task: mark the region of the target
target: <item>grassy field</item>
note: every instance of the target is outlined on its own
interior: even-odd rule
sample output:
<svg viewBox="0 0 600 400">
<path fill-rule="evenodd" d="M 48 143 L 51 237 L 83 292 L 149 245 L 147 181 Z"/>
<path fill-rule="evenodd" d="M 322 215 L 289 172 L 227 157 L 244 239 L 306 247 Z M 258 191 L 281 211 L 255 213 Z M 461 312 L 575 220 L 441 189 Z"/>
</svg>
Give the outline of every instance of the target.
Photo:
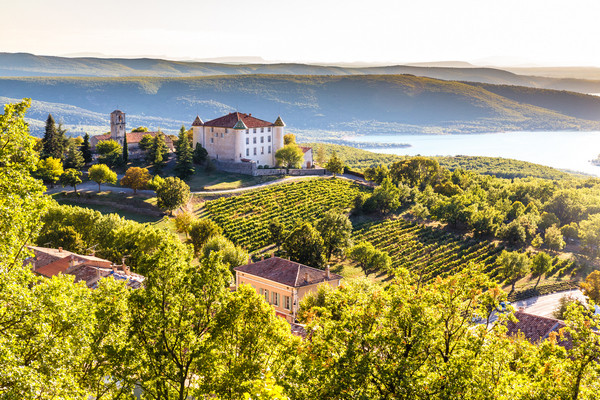
<svg viewBox="0 0 600 400">
<path fill-rule="evenodd" d="M 223 190 L 234 189 L 251 186 L 280 179 L 278 176 L 260 176 L 256 177 L 248 175 L 239 174 L 235 174 L 219 171 L 207 172 L 200 170 L 187 181 L 191 191 L 214 190 Z"/>
</svg>

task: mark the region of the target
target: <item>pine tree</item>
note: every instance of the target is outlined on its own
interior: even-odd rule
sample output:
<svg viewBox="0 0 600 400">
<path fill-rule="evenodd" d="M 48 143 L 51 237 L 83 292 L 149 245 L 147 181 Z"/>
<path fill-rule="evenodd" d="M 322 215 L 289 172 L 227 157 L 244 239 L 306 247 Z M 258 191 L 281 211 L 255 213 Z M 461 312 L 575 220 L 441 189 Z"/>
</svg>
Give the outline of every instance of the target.
<svg viewBox="0 0 600 400">
<path fill-rule="evenodd" d="M 75 145 L 71 144 L 68 149 L 64 164 L 66 169 L 72 168 L 78 170 L 83 167 L 85 163 L 84 158 L 81 151 L 77 149 Z"/>
<path fill-rule="evenodd" d="M 184 180 L 194 174 L 193 157 L 193 153 L 190 144 L 187 132 L 184 125 L 180 128 L 179 139 L 177 145 L 176 154 L 177 158 L 177 162 L 175 168 L 178 177 Z"/>
<path fill-rule="evenodd" d="M 83 143 L 80 149 L 85 163 L 87 164 L 91 163 L 92 159 L 92 155 L 90 142 L 90 138 L 88 133 L 86 133 L 84 137 Z"/>
<path fill-rule="evenodd" d="M 44 136 L 42 140 L 42 153 L 40 157 L 45 158 L 51 157 L 62 160 L 64 155 L 65 145 L 63 132 L 63 140 L 60 140 L 60 136 L 53 116 L 49 113 L 46 123 L 45 132 Z"/>
<path fill-rule="evenodd" d="M 127 137 L 125 133 L 123 144 L 122 161 L 124 165 L 127 165 L 128 161 L 128 148 Z"/>
</svg>

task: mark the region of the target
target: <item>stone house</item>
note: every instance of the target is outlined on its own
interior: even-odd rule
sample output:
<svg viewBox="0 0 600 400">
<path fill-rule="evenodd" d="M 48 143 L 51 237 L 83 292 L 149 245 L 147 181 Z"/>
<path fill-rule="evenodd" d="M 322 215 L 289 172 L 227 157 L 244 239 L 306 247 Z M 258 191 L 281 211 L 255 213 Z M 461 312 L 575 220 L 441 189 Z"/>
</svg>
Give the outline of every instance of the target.
<svg viewBox="0 0 600 400">
<path fill-rule="evenodd" d="M 90 144 L 93 151 L 95 151 L 96 146 L 99 142 L 110 139 L 114 140 L 123 146 L 126 136 L 127 140 L 128 152 L 130 158 L 141 158 L 144 154 L 138 146 L 144 135 L 156 136 L 159 132 L 126 132 L 126 122 L 125 113 L 119 110 L 115 110 L 110 114 L 111 128 L 111 132 L 106 134 L 92 136 L 90 139 Z M 174 145 L 171 137 L 165 135 L 165 142 L 169 152 L 174 152 Z"/>
<path fill-rule="evenodd" d="M 299 303 L 307 293 L 315 292 L 320 284 L 327 284 L 335 287 L 339 286 L 342 276 L 330 272 L 328 267 L 324 270 L 314 268 L 288 260 L 277 257 L 273 257 L 254 263 L 250 263 L 234 268 L 236 275 L 236 288 L 243 284 L 251 285 L 266 301 L 274 307 L 276 314 L 291 323 L 295 322 L 299 308 Z"/>
<path fill-rule="evenodd" d="M 145 278 L 141 275 L 132 273 L 126 265 L 114 265 L 111 261 L 93 256 L 77 254 L 60 248 L 56 249 L 34 246 L 29 246 L 29 249 L 34 251 L 34 257 L 29 258 L 25 262 L 31 265 L 32 271 L 37 274 L 49 278 L 61 274 L 74 276 L 75 282 L 83 281 L 88 287 L 92 289 L 96 288 L 100 279 L 108 277 L 119 280 L 124 280 L 130 288 L 140 288 Z"/>
</svg>

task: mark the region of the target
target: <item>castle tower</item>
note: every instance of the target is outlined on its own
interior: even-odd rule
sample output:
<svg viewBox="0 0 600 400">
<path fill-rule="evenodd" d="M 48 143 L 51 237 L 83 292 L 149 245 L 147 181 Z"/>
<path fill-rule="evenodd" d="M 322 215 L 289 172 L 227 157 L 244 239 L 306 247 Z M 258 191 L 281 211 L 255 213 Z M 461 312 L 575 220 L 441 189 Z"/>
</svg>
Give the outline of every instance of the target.
<svg viewBox="0 0 600 400">
<path fill-rule="evenodd" d="M 125 113 L 119 110 L 115 110 L 110 114 L 111 120 L 111 139 L 117 141 L 121 145 L 123 145 L 125 136 L 126 134 L 126 130 Z"/>
<path fill-rule="evenodd" d="M 200 143 L 202 147 L 206 146 L 204 140 L 205 142 L 204 133 L 204 126 L 203 128 L 204 123 L 198 115 L 192 124 L 193 138 L 192 148 L 195 149 L 197 143 Z"/>
<path fill-rule="evenodd" d="M 240 162 L 243 155 L 244 144 L 245 138 L 244 131 L 248 129 L 244 122 L 240 118 L 238 120 L 234 127 L 233 127 L 235 135 L 234 148 L 235 153 L 234 154 L 234 161 Z"/>
<path fill-rule="evenodd" d="M 273 156 L 277 151 L 284 146 L 284 130 L 285 124 L 279 115 L 274 123 L 273 136 Z"/>
</svg>

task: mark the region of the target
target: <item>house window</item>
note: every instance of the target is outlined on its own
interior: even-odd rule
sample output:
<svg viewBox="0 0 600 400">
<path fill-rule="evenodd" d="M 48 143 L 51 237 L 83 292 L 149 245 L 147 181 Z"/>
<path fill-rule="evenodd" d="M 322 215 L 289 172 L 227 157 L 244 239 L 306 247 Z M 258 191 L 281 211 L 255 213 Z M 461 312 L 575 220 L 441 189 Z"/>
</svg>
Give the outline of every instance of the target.
<svg viewBox="0 0 600 400">
<path fill-rule="evenodd" d="M 214 137 L 218 137 L 218 133 L 216 133 L 215 132 Z"/>
<path fill-rule="evenodd" d="M 246 152 L 246 156 L 249 156 L 249 150 L 247 147 Z"/>
<path fill-rule="evenodd" d="M 211 138 L 211 143 L 214 143 L 214 138 Z"/>
<path fill-rule="evenodd" d="M 221 134 L 221 138 L 223 138 L 224 134 L 222 132 Z"/>
<path fill-rule="evenodd" d="M 260 138 L 260 142 L 263 143 L 264 143 L 264 138 L 262 135 Z"/>
<path fill-rule="evenodd" d="M 279 301 L 280 297 L 279 293 L 273 292 L 272 295 L 272 303 L 274 306 L 278 306 L 280 305 Z"/>
<path fill-rule="evenodd" d="M 226 133 L 228 133 L 228 129 L 226 127 L 225 132 Z M 221 134 L 222 136 L 224 135 L 222 134 Z"/>
<path fill-rule="evenodd" d="M 211 132 L 214 132 L 214 127 L 211 127 Z"/>
<path fill-rule="evenodd" d="M 268 136 L 267 139 L 267 140 L 270 144 L 271 140 L 271 136 Z"/>
<path fill-rule="evenodd" d="M 246 134 L 249 134 L 249 129 L 247 129 L 246 132 Z"/>
<path fill-rule="evenodd" d="M 284 308 L 288 310 L 291 310 L 291 297 L 289 296 L 284 296 Z"/>
<path fill-rule="evenodd" d="M 269 291 L 265 289 L 264 290 L 264 296 L 266 301 L 269 302 Z"/>
<path fill-rule="evenodd" d="M 261 133 L 265 132 L 264 131 L 264 128 L 261 128 Z"/>
<path fill-rule="evenodd" d="M 257 131 L 257 130 L 255 127 L 253 130 L 253 133 L 256 133 Z"/>
<path fill-rule="evenodd" d="M 268 130 L 268 132 L 271 132 L 271 127 L 269 127 Z"/>
<path fill-rule="evenodd" d="M 246 144 L 249 144 L 249 138 L 246 138 Z"/>
<path fill-rule="evenodd" d="M 269 144 L 268 148 L 268 152 L 270 155 L 271 151 L 271 147 Z"/>
<path fill-rule="evenodd" d="M 257 139 L 255 136 L 253 139 L 253 143 L 256 144 L 257 143 Z"/>
<path fill-rule="evenodd" d="M 258 148 L 254 147 L 253 152 L 254 155 L 257 155 L 257 149 Z"/>
<path fill-rule="evenodd" d="M 264 154 L 264 146 L 261 146 L 261 154 Z"/>
</svg>

